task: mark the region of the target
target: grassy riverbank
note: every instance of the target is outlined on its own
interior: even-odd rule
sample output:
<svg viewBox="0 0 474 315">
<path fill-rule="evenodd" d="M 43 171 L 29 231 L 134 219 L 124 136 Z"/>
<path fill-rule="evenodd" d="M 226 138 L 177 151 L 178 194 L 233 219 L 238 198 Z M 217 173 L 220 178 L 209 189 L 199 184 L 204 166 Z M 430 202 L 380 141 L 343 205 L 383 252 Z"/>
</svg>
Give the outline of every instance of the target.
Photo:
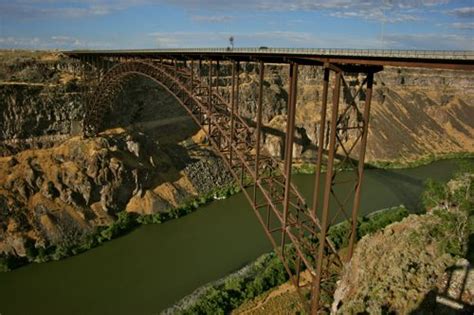
<svg viewBox="0 0 474 315">
<path fill-rule="evenodd" d="M 111 225 L 97 228 L 95 232 L 73 242 L 55 246 L 51 246 L 44 248 L 34 246 L 33 242 L 26 244 L 27 249 L 27 253 L 26 257 L 20 257 L 0 255 L 0 272 L 6 272 L 30 263 L 40 263 L 54 260 L 58 260 L 78 254 L 100 245 L 105 242 L 126 234 L 141 225 L 146 224 L 154 224 L 161 223 L 184 216 L 196 210 L 200 207 L 216 199 L 227 198 L 239 192 L 241 188 L 234 184 L 227 186 L 212 190 L 202 196 L 188 201 L 178 207 L 172 209 L 168 212 L 164 212 L 147 215 L 139 215 L 134 213 L 122 212 L 118 213 L 117 218 Z"/>
<path fill-rule="evenodd" d="M 451 159 L 474 159 L 474 152 L 458 152 L 456 153 L 452 153 L 430 154 L 422 156 L 416 160 L 410 161 L 399 160 L 387 161 L 382 160 L 371 162 L 366 163 L 365 166 L 366 169 L 402 169 L 414 168 L 430 164 L 437 161 Z M 316 166 L 315 163 L 301 163 L 293 165 L 293 174 L 314 174 L 316 170 Z M 351 168 L 347 166 L 343 169 L 348 170 Z M 322 169 L 325 170 L 325 165 L 323 165 Z"/>
<path fill-rule="evenodd" d="M 288 281 L 288 276 L 283 265 L 277 255 L 273 252 L 261 256 L 254 262 L 234 273 L 218 281 L 205 286 L 197 290 L 192 294 L 181 301 L 176 305 L 164 312 L 166 314 L 221 314 L 228 313 L 242 304 L 254 298 L 271 289 Z M 358 239 L 367 234 L 372 233 L 394 222 L 400 221 L 409 214 L 407 208 L 400 206 L 375 212 L 367 216 L 360 218 L 357 230 L 357 235 Z M 329 237 L 333 242 L 338 250 L 347 246 L 347 236 L 350 234 L 348 222 L 344 222 L 330 228 L 328 233 Z M 294 250 L 289 244 L 284 248 L 289 254 Z M 295 268 L 295 266 L 290 266 L 290 268 Z"/>
</svg>

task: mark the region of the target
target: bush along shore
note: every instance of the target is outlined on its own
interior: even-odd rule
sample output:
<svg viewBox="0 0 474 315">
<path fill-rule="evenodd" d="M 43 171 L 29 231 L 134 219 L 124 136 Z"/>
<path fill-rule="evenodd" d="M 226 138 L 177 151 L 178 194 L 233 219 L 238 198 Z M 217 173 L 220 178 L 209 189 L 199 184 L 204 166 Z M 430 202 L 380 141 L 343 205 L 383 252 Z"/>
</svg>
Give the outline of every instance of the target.
<svg viewBox="0 0 474 315">
<path fill-rule="evenodd" d="M 228 313 L 242 304 L 275 287 L 284 283 L 290 279 L 283 265 L 274 251 L 261 256 L 255 261 L 236 272 L 222 279 L 204 286 L 198 289 L 190 295 L 184 298 L 172 307 L 162 312 L 162 314 L 224 314 Z M 358 223 L 357 234 L 358 239 L 367 234 L 375 232 L 392 223 L 397 222 L 408 216 L 409 212 L 404 206 L 399 206 L 378 211 L 360 218 Z M 347 246 L 348 238 L 350 231 L 350 225 L 346 221 L 330 228 L 328 235 L 338 250 Z M 290 254 L 293 250 L 292 245 L 286 245 L 284 250 Z M 295 266 L 290 266 L 291 269 L 295 270 Z"/>
<path fill-rule="evenodd" d="M 474 152 L 458 152 L 456 153 L 432 154 L 423 156 L 415 160 L 411 161 L 403 161 L 399 160 L 389 161 L 379 161 L 369 162 L 365 164 L 365 169 L 399 169 L 414 168 L 430 164 L 437 161 L 451 159 L 474 159 Z M 302 163 L 293 165 L 293 174 L 314 174 L 316 170 L 316 166 L 315 163 Z M 351 170 L 351 166 L 350 168 L 349 165 L 343 169 L 346 170 Z M 325 171 L 325 165 L 323 165 L 321 170 Z"/>
<path fill-rule="evenodd" d="M 198 208 L 216 199 L 225 199 L 239 192 L 241 188 L 236 184 L 232 184 L 227 186 L 214 189 L 199 197 L 184 203 L 182 206 L 172 209 L 168 212 L 163 212 L 147 215 L 140 215 L 123 211 L 118 213 L 117 218 L 111 225 L 98 228 L 91 234 L 85 235 L 81 240 L 56 246 L 42 247 L 35 247 L 33 243 L 27 244 L 27 253 L 26 257 L 21 257 L 0 255 L 0 272 L 4 272 L 9 271 L 30 263 L 40 263 L 54 260 L 58 260 L 78 254 L 100 245 L 105 242 L 126 234 L 143 224 L 152 224 L 161 223 L 187 215 L 194 211 Z"/>
</svg>

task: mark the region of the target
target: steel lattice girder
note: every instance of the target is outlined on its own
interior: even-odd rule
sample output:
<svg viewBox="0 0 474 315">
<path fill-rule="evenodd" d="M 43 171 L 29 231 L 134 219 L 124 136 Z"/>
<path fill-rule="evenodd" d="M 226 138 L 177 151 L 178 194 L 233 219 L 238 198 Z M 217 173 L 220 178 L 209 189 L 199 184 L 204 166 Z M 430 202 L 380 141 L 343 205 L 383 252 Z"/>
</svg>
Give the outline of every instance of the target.
<svg viewBox="0 0 474 315">
<path fill-rule="evenodd" d="M 335 258 L 337 262 L 343 261 L 326 233 L 332 223 L 329 217 L 330 196 L 334 196 L 333 186 L 337 184 L 338 170 L 348 161 L 352 164 L 351 151 L 359 144 L 359 157 L 353 194 L 345 198 L 354 200 L 350 216 L 346 215 L 352 225 L 349 243 L 349 256 L 354 246 L 356 221 L 360 199 L 360 189 L 362 180 L 373 79 L 373 73 L 381 68 L 370 69 L 359 90 L 366 86 L 366 97 L 363 115 L 356 100 L 357 92 L 340 113 L 340 88 L 345 81 L 342 69 L 330 64 L 324 64 L 323 94 L 321 110 L 321 125 L 318 143 L 315 187 L 311 208 L 291 181 L 292 169 L 292 150 L 294 142 L 298 64 L 291 63 L 288 71 L 290 81 L 284 163 L 283 167 L 261 146 L 263 97 L 264 61 L 259 62 L 259 83 L 256 127 L 252 127 L 247 120 L 238 114 L 240 79 L 240 62 L 230 62 L 232 73 L 230 103 L 219 93 L 217 63 L 208 59 L 208 72 L 203 74 L 201 60 L 196 72 L 194 61 L 189 68 L 186 63 L 180 68 L 176 60 L 141 60 L 120 58 L 121 60 L 109 60 L 106 64 L 116 63 L 101 78 L 87 104 L 84 128 L 87 135 L 99 133 L 106 111 L 112 109 L 113 98 L 121 91 L 124 80 L 132 75 L 145 76 L 155 81 L 176 98 L 206 134 L 213 149 L 221 156 L 232 175 L 241 186 L 244 194 L 251 205 L 267 236 L 275 249 L 291 279 L 303 299 L 300 289 L 300 278 L 301 266 L 310 272 L 312 279 L 312 303 L 307 305 L 308 310 L 315 314 L 318 310 L 324 271 L 323 262 Z M 329 139 L 327 169 L 322 204 L 318 197 L 320 188 L 319 181 L 322 176 L 322 161 L 325 138 Z M 329 135 L 325 134 L 330 71 L 335 73 Z M 358 135 L 348 150 L 345 146 L 352 130 L 358 130 Z M 351 114 L 356 115 L 356 125 L 349 125 Z M 340 202 L 339 212 L 346 213 L 345 202 Z M 287 239 L 292 245 L 293 251 L 284 250 Z M 278 226 L 271 227 L 271 218 L 276 219 Z M 336 155 L 342 162 L 335 166 Z M 246 188 L 253 187 L 253 194 Z M 100 67 L 104 62 L 94 63 Z M 342 153 L 342 158 L 338 154 L 338 148 Z"/>
</svg>

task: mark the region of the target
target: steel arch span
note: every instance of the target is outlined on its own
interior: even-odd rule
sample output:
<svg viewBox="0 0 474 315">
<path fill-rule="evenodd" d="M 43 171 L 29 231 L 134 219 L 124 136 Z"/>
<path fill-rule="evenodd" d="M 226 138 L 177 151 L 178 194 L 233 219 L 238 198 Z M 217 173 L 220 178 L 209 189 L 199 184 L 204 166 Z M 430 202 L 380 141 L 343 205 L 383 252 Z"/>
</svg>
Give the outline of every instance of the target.
<svg viewBox="0 0 474 315">
<path fill-rule="evenodd" d="M 321 310 L 320 300 L 322 285 L 330 276 L 329 270 L 335 265 L 341 268 L 343 260 L 327 235 L 328 229 L 335 221 L 335 217 L 329 214 L 330 203 L 336 204 L 338 214 L 349 221 L 351 227 L 348 239 L 350 258 L 354 246 L 361 187 L 374 71 L 381 71 L 381 67 L 346 68 L 348 72 L 359 72 L 367 74 L 355 95 L 341 97 L 341 88 L 348 83 L 344 79 L 344 68 L 330 64 L 323 64 L 324 73 L 321 110 L 321 126 L 319 135 L 315 181 L 312 203 L 307 203 L 291 180 L 294 142 L 298 75 L 299 62 L 288 62 L 289 75 L 288 104 L 285 138 L 284 159 L 280 161 L 271 156 L 262 144 L 264 135 L 262 116 L 265 62 L 257 60 L 259 79 L 256 122 L 247 119 L 238 114 L 240 78 L 240 60 L 193 60 L 166 58 L 136 58 L 127 56 L 119 58 L 87 59 L 83 60 L 87 66 L 95 66 L 97 84 L 87 99 L 84 131 L 85 135 L 94 135 L 102 130 L 102 123 L 108 110 L 113 110 L 114 97 L 121 91 L 123 82 L 135 74 L 151 79 L 170 93 L 204 131 L 213 150 L 221 156 L 226 166 L 240 186 L 302 299 L 308 311 L 315 314 Z M 338 166 L 334 164 L 336 156 L 341 165 L 349 164 L 354 170 L 353 189 L 345 197 L 337 196 L 332 188 L 337 182 Z M 222 61 L 231 69 L 230 93 L 224 96 L 219 89 Z M 306 269 L 312 280 L 304 286 L 299 274 Z M 359 147 L 359 161 L 355 161 L 350 157 L 355 147 Z M 322 172 L 323 154 L 327 155 L 326 173 Z M 362 92 L 366 96 L 361 105 L 356 99 Z M 329 88 L 332 88 L 332 104 L 328 106 Z M 304 297 L 308 289 L 312 293 L 310 302 Z M 330 73 L 334 73 L 334 83 L 330 84 Z M 343 105 L 339 106 L 340 99 L 347 99 Z"/>
</svg>

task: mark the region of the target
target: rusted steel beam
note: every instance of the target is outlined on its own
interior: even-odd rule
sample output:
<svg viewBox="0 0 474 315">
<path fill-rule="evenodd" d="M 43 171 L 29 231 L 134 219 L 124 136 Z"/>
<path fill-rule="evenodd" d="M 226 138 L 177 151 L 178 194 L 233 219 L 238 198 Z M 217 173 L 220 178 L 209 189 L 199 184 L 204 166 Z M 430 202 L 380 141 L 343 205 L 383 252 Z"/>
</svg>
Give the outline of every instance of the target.
<svg viewBox="0 0 474 315">
<path fill-rule="evenodd" d="M 220 67 L 219 60 L 217 60 L 216 63 L 216 93 L 219 94 L 219 75 Z"/>
<path fill-rule="evenodd" d="M 337 57 L 330 58 L 312 58 L 321 62 L 325 62 L 333 64 L 344 65 L 367 65 L 384 66 L 407 67 L 430 68 L 438 69 L 459 70 L 474 71 L 474 65 L 472 61 L 470 65 L 464 62 L 460 62 L 453 60 L 432 60 L 414 59 L 410 60 L 392 59 L 375 59 L 365 58 L 357 59 L 359 58 Z"/>
<path fill-rule="evenodd" d="M 356 240 L 357 217 L 360 204 L 361 191 L 363 178 L 365 157 L 367 143 L 370 112 L 371 103 L 373 86 L 373 73 L 369 72 L 367 75 L 367 85 L 363 119 L 363 128 L 361 141 L 359 150 L 358 173 L 358 179 L 355 193 L 353 206 L 352 213 L 351 235 L 349 243 L 348 260 L 350 260 L 353 254 L 354 247 Z"/>
<path fill-rule="evenodd" d="M 241 62 L 237 61 L 236 66 L 237 66 L 236 71 L 236 91 L 235 98 L 236 96 L 235 105 L 235 112 L 238 116 L 240 112 L 239 109 L 239 103 L 240 91 L 239 93 L 240 87 L 240 63 Z"/>
<path fill-rule="evenodd" d="M 333 171 L 336 145 L 336 126 L 338 117 L 341 82 L 341 73 L 337 72 L 335 78 L 333 96 L 333 103 L 331 117 L 331 126 L 328 153 L 327 169 L 326 174 L 323 200 L 322 217 L 318 251 L 316 259 L 316 273 L 313 285 L 313 289 L 311 311 L 313 315 L 317 314 L 319 307 L 321 288 L 321 280 L 322 276 L 323 262 L 325 255 L 326 240 L 329 218 L 329 209 L 333 175 Z"/>
<path fill-rule="evenodd" d="M 231 85 L 232 83 L 231 90 L 231 110 L 230 127 L 229 148 L 229 162 L 232 167 L 233 165 L 233 150 L 232 143 L 234 140 L 234 131 L 235 117 L 234 119 L 235 114 L 235 110 L 236 78 L 236 67 L 237 67 L 235 62 L 232 62 L 232 80 Z"/>
<path fill-rule="evenodd" d="M 427 57 L 422 54 L 418 56 L 384 56 L 358 54 L 353 55 L 349 54 L 338 54 L 337 52 L 332 54 L 314 52 L 314 54 L 309 53 L 287 52 L 276 50 L 272 52 L 268 51 L 250 51 L 230 52 L 217 50 L 215 51 L 199 51 L 193 52 L 192 50 L 160 51 L 160 50 L 148 51 L 63 51 L 65 55 L 75 58 L 86 55 L 126 58 L 156 58 L 160 57 L 184 59 L 189 59 L 210 58 L 216 60 L 251 61 L 257 59 L 262 60 L 267 63 L 271 63 L 288 64 L 293 61 L 297 61 L 299 64 L 308 65 L 322 64 L 326 62 L 339 65 L 358 66 L 369 66 L 373 65 L 378 66 L 415 67 L 460 70 L 474 71 L 474 61 L 472 58 L 472 52 L 465 52 L 468 54 L 463 58 L 458 58 L 454 57 L 450 59 L 445 57 Z M 363 72 L 362 68 L 354 72 Z"/>
<path fill-rule="evenodd" d="M 190 83 L 190 87 L 192 94 L 194 91 L 194 60 L 191 60 L 191 67 L 190 71 L 191 69 Z"/>
<path fill-rule="evenodd" d="M 297 86 L 298 68 L 298 64 L 290 63 L 289 80 L 290 82 L 288 102 L 287 127 L 286 130 L 287 136 L 287 140 L 285 144 L 285 160 L 284 171 L 286 180 L 285 183 L 284 206 L 283 225 L 283 229 L 281 238 L 282 254 L 284 249 L 286 230 L 290 200 L 290 190 L 292 170 L 293 147 L 294 139 L 295 122 L 296 106 Z"/>
<path fill-rule="evenodd" d="M 208 112 L 207 110 L 208 116 L 208 125 L 209 137 L 212 137 L 212 118 L 211 120 L 212 114 L 212 88 L 212 60 L 209 60 L 208 63 L 209 64 L 208 71 Z"/>
<path fill-rule="evenodd" d="M 262 116 L 263 92 L 264 78 L 264 65 L 263 61 L 260 61 L 259 66 L 259 86 L 257 112 L 257 120 L 256 141 L 256 145 L 255 168 L 255 173 L 256 177 L 254 187 L 254 193 L 253 198 L 254 202 L 254 206 L 256 206 L 257 198 L 257 183 L 259 179 L 260 147 L 261 138 Z"/>
<path fill-rule="evenodd" d="M 320 116 L 320 126 L 318 138 L 318 143 L 317 162 L 315 174 L 315 181 L 314 186 L 313 197 L 312 212 L 315 217 L 317 217 L 317 212 L 319 200 L 320 183 L 322 167 L 322 162 L 324 147 L 326 124 L 327 106 L 327 102 L 329 83 L 330 72 L 329 68 L 324 68 L 323 86 L 322 103 L 321 107 Z"/>
</svg>

